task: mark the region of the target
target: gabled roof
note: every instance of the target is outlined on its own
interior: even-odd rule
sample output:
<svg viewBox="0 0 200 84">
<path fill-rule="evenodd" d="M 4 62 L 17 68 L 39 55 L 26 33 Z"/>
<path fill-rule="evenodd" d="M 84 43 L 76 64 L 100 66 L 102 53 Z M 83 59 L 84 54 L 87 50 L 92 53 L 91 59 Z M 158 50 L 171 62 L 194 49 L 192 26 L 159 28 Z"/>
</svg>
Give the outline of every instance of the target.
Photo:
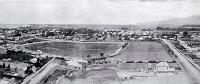
<svg viewBox="0 0 200 84">
<path fill-rule="evenodd" d="M 83 66 L 79 63 L 75 61 L 66 61 L 67 64 L 73 66 L 77 67 L 81 67 Z"/>
<path fill-rule="evenodd" d="M 155 66 L 159 67 L 168 67 L 169 66 L 167 62 L 161 62 Z"/>
</svg>

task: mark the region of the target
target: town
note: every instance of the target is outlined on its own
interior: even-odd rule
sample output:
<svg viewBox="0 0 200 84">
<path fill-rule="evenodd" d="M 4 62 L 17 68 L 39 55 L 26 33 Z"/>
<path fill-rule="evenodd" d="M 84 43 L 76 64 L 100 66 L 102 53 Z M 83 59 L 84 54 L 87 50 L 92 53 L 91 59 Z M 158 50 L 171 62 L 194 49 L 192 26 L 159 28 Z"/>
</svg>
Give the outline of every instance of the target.
<svg viewBox="0 0 200 84">
<path fill-rule="evenodd" d="M 170 77 L 166 80 L 172 80 L 176 84 L 183 80 L 185 82 L 187 78 L 184 74 L 188 74 L 194 80 L 193 83 L 200 83 L 199 79 L 200 71 L 200 25 L 182 25 L 173 27 L 163 26 L 159 26 L 152 28 L 145 28 L 134 25 L 63 25 L 44 25 L 31 24 L 29 25 L 22 25 L 15 27 L 4 27 L 0 28 L 0 84 L 64 84 L 71 84 L 75 82 L 79 84 L 83 83 L 86 84 L 92 84 L 96 81 L 99 83 L 109 83 L 122 81 L 123 82 L 134 80 L 148 79 L 161 80 L 160 77 Z M 175 81 L 174 77 L 179 77 L 180 80 Z"/>
</svg>

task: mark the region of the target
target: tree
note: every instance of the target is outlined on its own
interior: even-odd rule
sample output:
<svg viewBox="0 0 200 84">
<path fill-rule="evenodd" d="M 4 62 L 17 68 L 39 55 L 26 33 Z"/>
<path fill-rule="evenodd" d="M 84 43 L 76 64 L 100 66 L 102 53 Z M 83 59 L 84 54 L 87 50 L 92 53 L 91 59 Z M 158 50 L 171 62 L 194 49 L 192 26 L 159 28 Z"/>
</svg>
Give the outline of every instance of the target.
<svg viewBox="0 0 200 84">
<path fill-rule="evenodd" d="M 100 56 L 103 57 L 104 55 L 104 53 L 100 53 Z"/>
<path fill-rule="evenodd" d="M 34 64 L 36 68 L 37 67 L 41 67 L 42 65 L 41 61 L 38 57 L 37 60 L 38 61 Z"/>
<path fill-rule="evenodd" d="M 128 27 L 123 27 L 120 29 L 124 30 L 128 30 Z"/>
<path fill-rule="evenodd" d="M 165 28 L 161 27 L 157 27 L 156 30 L 163 30 Z"/>
<path fill-rule="evenodd" d="M 25 73 L 28 74 L 32 74 L 33 73 L 32 68 L 32 66 L 27 66 L 27 70 L 25 70 Z"/>
<path fill-rule="evenodd" d="M 123 39 L 126 40 L 130 40 L 130 37 L 127 36 Z"/>
<path fill-rule="evenodd" d="M 186 31 L 184 31 L 183 34 L 184 37 L 188 37 L 188 32 Z"/>
<path fill-rule="evenodd" d="M 131 36 L 132 38 L 138 35 L 134 34 L 131 34 Z"/>
<path fill-rule="evenodd" d="M 9 63 L 6 70 L 9 71 L 10 71 L 10 65 Z"/>
<path fill-rule="evenodd" d="M 119 40 L 122 41 L 123 41 L 121 33 L 119 36 Z"/>
<path fill-rule="evenodd" d="M 147 62 L 149 63 L 158 63 L 158 62 L 154 60 L 150 60 L 150 61 Z"/>
<path fill-rule="evenodd" d="M 143 63 L 143 61 L 137 61 L 139 62 L 135 62 L 138 63 Z"/>
<path fill-rule="evenodd" d="M 4 70 L 6 66 L 5 65 L 5 61 L 3 64 L 3 65 Z"/>
<path fill-rule="evenodd" d="M 87 55 L 87 58 L 91 58 L 91 56 L 89 55 Z"/>
</svg>

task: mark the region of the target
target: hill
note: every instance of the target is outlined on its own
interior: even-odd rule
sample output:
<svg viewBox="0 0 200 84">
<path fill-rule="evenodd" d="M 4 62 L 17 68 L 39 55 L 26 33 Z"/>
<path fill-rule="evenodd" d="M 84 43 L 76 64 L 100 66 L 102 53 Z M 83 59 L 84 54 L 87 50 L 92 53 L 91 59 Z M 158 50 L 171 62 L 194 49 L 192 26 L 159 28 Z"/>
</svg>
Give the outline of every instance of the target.
<svg viewBox="0 0 200 84">
<path fill-rule="evenodd" d="M 153 22 L 151 22 L 141 23 L 137 25 L 142 25 L 150 27 L 161 26 L 171 26 L 169 27 L 173 26 L 188 25 L 200 25 L 200 15 L 198 16 L 193 16 L 181 18 L 177 18 L 163 21 Z"/>
</svg>

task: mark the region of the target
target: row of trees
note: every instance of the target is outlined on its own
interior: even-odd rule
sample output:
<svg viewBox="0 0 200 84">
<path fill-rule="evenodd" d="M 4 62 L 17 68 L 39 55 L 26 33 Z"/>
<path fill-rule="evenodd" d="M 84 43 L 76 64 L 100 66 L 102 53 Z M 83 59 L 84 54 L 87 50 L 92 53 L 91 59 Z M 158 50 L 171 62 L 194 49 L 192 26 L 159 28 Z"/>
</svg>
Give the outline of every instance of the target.
<svg viewBox="0 0 200 84">
<path fill-rule="evenodd" d="M 10 60 L 15 61 L 29 63 L 29 60 L 33 58 L 35 58 L 31 56 L 31 53 L 21 52 L 23 51 L 6 50 L 8 51 L 4 54 L 0 54 L 0 60 L 3 59 L 12 59 Z M 38 58 L 37 57 L 37 61 L 34 65 L 34 66 L 39 67 L 41 67 L 48 62 L 51 58 L 52 57 L 48 57 L 46 58 L 40 58 L 42 59 Z"/>
<path fill-rule="evenodd" d="M 63 28 L 58 30 L 56 30 L 60 32 L 57 32 L 53 31 L 55 32 L 52 32 L 47 30 L 43 30 L 43 32 L 42 36 L 47 36 L 45 37 L 58 35 L 70 36 L 74 36 L 76 33 L 83 34 L 94 35 L 92 34 L 100 32 L 97 30 L 85 28 L 73 29 L 75 28 L 65 28 L 67 29 Z M 46 35 L 45 33 L 46 31 Z"/>
<path fill-rule="evenodd" d="M 156 30 L 166 30 L 170 31 L 168 30 L 173 31 L 200 31 L 200 25 L 199 27 L 193 28 L 181 27 L 177 28 L 163 27 L 157 27 Z"/>
<path fill-rule="evenodd" d="M 146 63 L 142 61 L 133 62 L 135 61 L 128 61 L 125 63 Z M 151 61 L 148 61 L 148 63 L 158 63 L 162 61 L 149 60 Z M 176 61 L 167 61 L 167 63 L 176 63 Z"/>
<path fill-rule="evenodd" d="M 24 62 L 28 62 L 31 58 L 33 58 L 30 53 L 26 53 L 21 51 L 7 50 L 5 54 L 1 54 L 0 57 L 0 59 L 9 59 L 9 58 L 14 61 Z"/>
<path fill-rule="evenodd" d="M 104 53 L 100 53 L 100 57 L 104 57 Z M 87 55 L 87 58 L 91 58 L 91 55 Z"/>
</svg>

